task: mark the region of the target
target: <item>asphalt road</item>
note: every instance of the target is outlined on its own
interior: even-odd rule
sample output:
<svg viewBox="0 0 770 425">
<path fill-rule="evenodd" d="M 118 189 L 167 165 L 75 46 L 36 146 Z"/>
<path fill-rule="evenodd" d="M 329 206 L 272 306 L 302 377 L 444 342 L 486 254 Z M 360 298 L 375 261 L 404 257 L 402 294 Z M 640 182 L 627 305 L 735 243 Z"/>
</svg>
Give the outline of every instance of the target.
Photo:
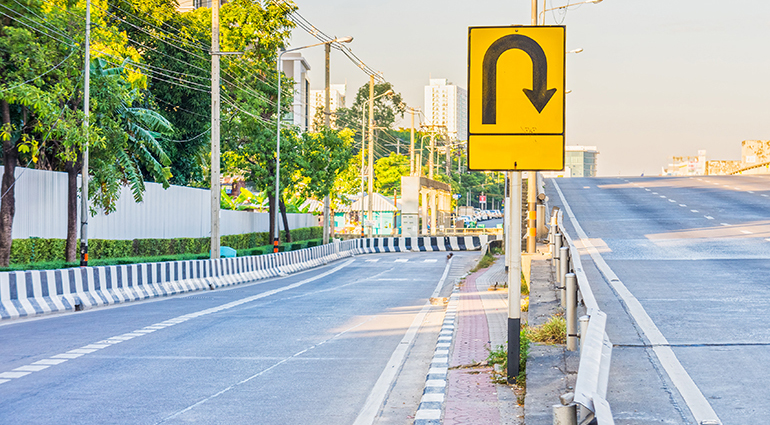
<svg viewBox="0 0 770 425">
<path fill-rule="evenodd" d="M 770 308 L 770 286 L 768 282 L 770 251 L 770 178 L 766 176 L 705 176 L 685 178 L 581 178 L 548 180 L 548 192 L 550 205 L 565 206 L 553 183 L 558 185 L 585 236 L 619 280 L 609 281 L 606 270 L 584 250 L 581 257 L 600 307 L 608 314 L 607 332 L 614 345 L 608 397 L 616 423 L 629 424 L 667 423 L 692 424 L 715 419 L 725 424 L 750 424 L 767 423 L 770 412 L 770 328 L 766 317 Z M 574 239 L 578 230 L 565 213 L 564 225 Z"/>
<path fill-rule="evenodd" d="M 434 316 L 444 307 L 431 307 L 429 301 L 447 266 L 446 253 L 396 253 L 358 256 L 295 275 L 225 289 L 0 324 L 0 424 L 59 424 L 64 423 L 115 424 L 352 424 L 366 409 L 367 399 L 374 400 L 379 422 L 402 422 L 416 410 L 440 326 Z M 455 253 L 440 296 L 448 296 L 454 281 L 469 269 L 479 253 Z M 397 368 L 411 375 L 397 374 L 393 382 L 377 383 L 397 358 L 410 327 L 417 330 L 413 345 Z"/>
</svg>

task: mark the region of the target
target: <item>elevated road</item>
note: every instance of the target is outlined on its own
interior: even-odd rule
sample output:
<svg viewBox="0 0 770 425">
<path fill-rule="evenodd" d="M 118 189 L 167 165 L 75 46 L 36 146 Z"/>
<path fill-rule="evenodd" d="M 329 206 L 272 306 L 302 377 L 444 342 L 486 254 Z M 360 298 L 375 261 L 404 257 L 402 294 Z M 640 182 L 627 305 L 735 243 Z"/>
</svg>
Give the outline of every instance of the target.
<svg viewBox="0 0 770 425">
<path fill-rule="evenodd" d="M 581 256 L 600 306 L 608 315 L 607 332 L 614 345 L 608 398 L 617 423 L 632 424 L 667 423 L 674 424 L 710 423 L 741 424 L 765 423 L 770 412 L 770 387 L 770 327 L 766 326 L 770 300 L 770 176 L 704 176 L 684 178 L 579 178 L 549 180 L 547 189 L 550 203 L 572 213 L 574 220 L 565 213 L 563 224 L 583 248 Z"/>
</svg>

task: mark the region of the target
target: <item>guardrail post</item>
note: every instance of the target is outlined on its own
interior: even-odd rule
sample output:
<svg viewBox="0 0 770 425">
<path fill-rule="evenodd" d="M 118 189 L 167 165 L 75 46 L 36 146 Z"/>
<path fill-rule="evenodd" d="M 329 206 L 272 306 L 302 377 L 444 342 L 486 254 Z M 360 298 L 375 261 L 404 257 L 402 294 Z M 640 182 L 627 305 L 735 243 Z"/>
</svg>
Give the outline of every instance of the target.
<svg viewBox="0 0 770 425">
<path fill-rule="evenodd" d="M 545 218 L 545 204 L 538 204 L 536 207 L 536 221 L 537 237 L 540 238 L 544 237 L 546 233 Z"/>
<path fill-rule="evenodd" d="M 577 425 L 577 405 L 573 403 L 566 405 L 553 405 L 553 425 Z"/>
<path fill-rule="evenodd" d="M 585 336 L 587 330 L 590 317 L 586 315 L 579 317 L 580 333 L 579 332 L 580 343 L 580 348 L 582 354 L 584 340 L 585 340 L 584 336 Z"/>
<path fill-rule="evenodd" d="M 560 250 L 562 243 L 562 236 L 558 231 L 554 234 L 553 247 L 552 255 L 552 259 L 557 259 L 560 254 Z"/>
<path fill-rule="evenodd" d="M 549 226 L 547 238 L 548 236 L 548 245 L 549 253 L 552 257 L 553 249 L 553 243 L 554 237 L 553 239 L 554 232 L 554 228 Z"/>
<path fill-rule="evenodd" d="M 576 351 L 578 346 L 577 335 L 577 279 L 575 273 L 567 273 L 565 277 L 566 297 L 566 321 L 567 343 L 567 351 Z"/>
<path fill-rule="evenodd" d="M 561 290 L 561 305 L 564 309 L 567 307 L 566 300 L 566 294 L 565 277 L 569 272 L 569 247 L 561 247 L 560 250 L 559 272 L 560 281 L 559 279 Z"/>
</svg>

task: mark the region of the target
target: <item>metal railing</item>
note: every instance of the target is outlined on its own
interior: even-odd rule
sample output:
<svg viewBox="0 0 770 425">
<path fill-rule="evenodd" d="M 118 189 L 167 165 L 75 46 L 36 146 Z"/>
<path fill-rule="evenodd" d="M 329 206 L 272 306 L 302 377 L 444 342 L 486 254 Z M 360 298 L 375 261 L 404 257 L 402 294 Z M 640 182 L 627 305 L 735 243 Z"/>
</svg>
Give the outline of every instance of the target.
<svg viewBox="0 0 770 425">
<path fill-rule="evenodd" d="M 445 228 L 444 230 L 440 230 L 437 232 L 437 236 L 465 236 L 488 235 L 503 235 L 503 228 Z"/>
<path fill-rule="evenodd" d="M 589 281 L 581 263 L 580 254 L 572 239 L 559 225 L 561 221 L 561 212 L 554 208 L 549 231 L 549 245 L 556 272 L 556 280 L 559 285 L 562 307 L 566 308 L 567 336 L 567 350 L 576 351 L 580 340 L 580 360 L 574 393 L 561 396 L 561 404 L 553 406 L 554 425 L 587 424 L 594 420 L 600 425 L 615 425 L 609 404 L 606 400 L 612 350 L 612 344 L 605 331 L 607 316 L 599 307 L 591 289 Z M 586 315 L 578 318 L 577 314 L 579 299 L 586 308 Z"/>
</svg>

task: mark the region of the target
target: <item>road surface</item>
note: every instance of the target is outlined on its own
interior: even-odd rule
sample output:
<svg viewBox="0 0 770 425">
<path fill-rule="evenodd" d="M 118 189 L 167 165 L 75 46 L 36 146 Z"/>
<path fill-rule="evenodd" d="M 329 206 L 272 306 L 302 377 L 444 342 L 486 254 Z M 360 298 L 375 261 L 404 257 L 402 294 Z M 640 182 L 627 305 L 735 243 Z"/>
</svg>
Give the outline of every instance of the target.
<svg viewBox="0 0 770 425">
<path fill-rule="evenodd" d="M 361 255 L 297 274 L 234 287 L 78 312 L 0 324 L 0 423 L 17 424 L 104 423 L 139 424 L 297 424 L 335 424 L 403 422 L 416 411 L 441 324 L 442 306 L 432 306 L 428 301 L 447 270 L 440 296 L 449 296 L 454 281 L 466 273 L 478 256 L 478 252 L 456 252 L 448 266 L 446 252 Z"/>
<path fill-rule="evenodd" d="M 607 332 L 614 345 L 608 397 L 617 424 L 669 423 L 674 424 L 712 423 L 737 424 L 767 423 L 770 412 L 770 329 L 767 325 L 767 315 L 770 310 L 770 176 L 703 176 L 682 178 L 581 178 L 548 180 L 549 202 L 573 213 L 574 221 L 565 212 L 563 224 L 572 237 L 596 248 L 593 258 L 586 249 L 581 251 L 582 260 L 601 308 L 608 314 Z"/>
</svg>

